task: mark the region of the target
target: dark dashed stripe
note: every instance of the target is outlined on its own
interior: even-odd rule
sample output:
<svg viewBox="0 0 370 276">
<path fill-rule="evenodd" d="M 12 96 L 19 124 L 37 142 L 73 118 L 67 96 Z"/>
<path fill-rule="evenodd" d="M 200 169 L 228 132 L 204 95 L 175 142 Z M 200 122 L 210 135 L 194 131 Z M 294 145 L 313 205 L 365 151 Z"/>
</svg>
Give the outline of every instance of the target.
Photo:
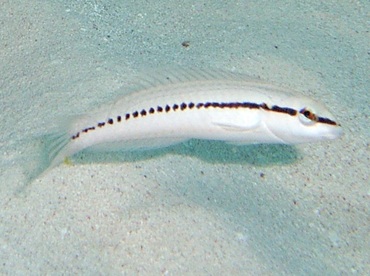
<svg viewBox="0 0 370 276">
<path fill-rule="evenodd" d="M 271 108 L 265 103 L 257 104 L 259 103 L 245 102 L 231 102 L 227 103 L 223 102 L 212 102 L 198 103 L 196 104 L 192 102 L 188 103 L 183 103 L 179 104 L 173 104 L 172 107 L 169 105 L 163 106 L 158 106 L 155 108 L 152 107 L 147 110 L 143 109 L 139 112 L 140 111 L 135 111 L 131 113 L 126 113 L 124 117 L 126 121 L 132 118 L 138 118 L 139 116 L 143 117 L 151 114 L 166 112 L 174 111 L 175 112 L 179 110 L 183 111 L 183 110 L 196 108 L 199 109 L 205 108 L 206 109 L 211 107 L 225 109 L 223 108 L 234 109 L 242 108 L 255 109 L 262 109 L 268 111 L 276 112 L 294 116 L 298 114 L 297 110 L 287 107 L 281 107 L 274 104 Z M 327 118 L 322 117 L 318 117 L 313 113 L 306 109 L 303 109 L 298 112 L 312 120 L 316 121 L 320 123 L 332 125 L 337 125 L 337 123 Z M 95 126 L 90 127 L 86 128 L 72 136 L 71 139 L 76 139 L 80 137 L 81 133 L 86 133 L 92 130 L 96 130 L 96 127 L 100 128 L 104 127 L 106 124 L 113 125 L 115 120 L 112 118 L 108 118 L 106 122 L 100 122 Z M 118 123 L 122 121 L 122 117 L 118 115 L 116 120 Z"/>
<path fill-rule="evenodd" d="M 336 122 L 331 120 L 327 118 L 322 117 L 318 117 L 317 119 L 317 123 L 318 122 L 331 125 L 338 125 Z"/>
<path fill-rule="evenodd" d="M 273 106 L 272 106 L 271 110 L 276 112 L 285 113 L 290 115 L 293 116 L 297 114 L 297 110 L 286 107 L 280 107 L 275 105 Z"/>
</svg>

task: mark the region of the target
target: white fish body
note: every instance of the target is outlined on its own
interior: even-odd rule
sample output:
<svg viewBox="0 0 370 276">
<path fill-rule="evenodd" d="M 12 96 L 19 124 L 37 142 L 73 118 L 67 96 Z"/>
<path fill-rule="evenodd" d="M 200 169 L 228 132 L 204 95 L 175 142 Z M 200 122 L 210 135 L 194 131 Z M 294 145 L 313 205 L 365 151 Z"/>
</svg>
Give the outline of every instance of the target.
<svg viewBox="0 0 370 276">
<path fill-rule="evenodd" d="M 226 74 L 221 74 L 211 77 L 204 73 L 199 77 L 182 76 L 175 81 L 170 81 L 125 94 L 115 102 L 85 116 L 80 117 L 73 122 L 68 130 L 66 135 L 55 141 L 55 145 L 51 152 L 51 167 L 58 165 L 66 158 L 86 148 L 103 146 L 127 149 L 162 147 L 194 138 L 198 139 L 219 140 L 237 144 L 268 143 L 296 144 L 338 138 L 342 132 L 340 125 L 335 120 L 330 112 L 321 104 L 307 97 L 267 84 Z"/>
</svg>

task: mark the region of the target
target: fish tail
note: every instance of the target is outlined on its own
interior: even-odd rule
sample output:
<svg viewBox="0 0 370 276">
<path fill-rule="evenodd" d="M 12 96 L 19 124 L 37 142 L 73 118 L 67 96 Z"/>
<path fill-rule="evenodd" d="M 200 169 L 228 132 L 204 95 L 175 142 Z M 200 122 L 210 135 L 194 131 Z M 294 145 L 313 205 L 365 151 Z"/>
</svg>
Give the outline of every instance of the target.
<svg viewBox="0 0 370 276">
<path fill-rule="evenodd" d="M 40 138 L 41 142 L 41 151 L 38 155 L 38 159 L 36 167 L 33 168 L 32 172 L 27 172 L 27 182 L 30 183 L 36 179 L 41 177 L 58 165 L 64 161 L 70 154 L 70 136 L 66 133 L 56 133 L 52 134 L 44 135 Z"/>
<path fill-rule="evenodd" d="M 47 147 L 46 150 L 49 165 L 47 169 L 49 170 L 55 167 L 64 161 L 70 154 L 70 146 L 69 148 L 70 142 L 70 136 L 66 133 L 61 133 L 57 134 L 54 134 L 51 141 Z"/>
</svg>

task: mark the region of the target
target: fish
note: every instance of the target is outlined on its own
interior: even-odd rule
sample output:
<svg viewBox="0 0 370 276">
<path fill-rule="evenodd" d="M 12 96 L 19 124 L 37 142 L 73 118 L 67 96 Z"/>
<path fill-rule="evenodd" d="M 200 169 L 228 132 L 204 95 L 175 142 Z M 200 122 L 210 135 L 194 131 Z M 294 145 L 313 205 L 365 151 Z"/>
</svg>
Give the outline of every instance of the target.
<svg viewBox="0 0 370 276">
<path fill-rule="evenodd" d="M 50 163 L 49 168 L 53 168 L 80 151 L 90 148 L 107 150 L 116 149 L 125 150 L 148 149 L 165 147 L 193 139 L 217 140 L 237 145 L 268 143 L 275 144 L 297 144 L 336 139 L 342 135 L 342 127 L 323 104 L 297 92 L 239 74 L 229 72 L 209 71 L 200 69 L 181 72 L 168 71 L 159 76 L 144 78 L 146 85 L 132 91 L 127 91 L 114 101 L 74 119 L 64 131 L 51 144 L 48 156 Z"/>
</svg>

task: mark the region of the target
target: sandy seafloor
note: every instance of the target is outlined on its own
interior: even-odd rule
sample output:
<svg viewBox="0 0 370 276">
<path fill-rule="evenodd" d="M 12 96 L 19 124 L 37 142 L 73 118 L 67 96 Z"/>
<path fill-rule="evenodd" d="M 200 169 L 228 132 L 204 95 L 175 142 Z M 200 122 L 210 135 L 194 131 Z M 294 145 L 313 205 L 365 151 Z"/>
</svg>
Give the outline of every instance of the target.
<svg viewBox="0 0 370 276">
<path fill-rule="evenodd" d="M 0 105 L 1 109 L 0 218 L 0 274 L 17 275 L 63 274 L 108 275 L 369 275 L 370 269 L 369 102 L 370 95 L 369 66 L 370 49 L 369 20 L 370 5 L 368 1 L 196 1 L 89 0 L 40 1 L 1 0 L 0 5 Z M 216 68 L 239 72 L 299 91 L 325 103 L 343 126 L 344 134 L 339 140 L 295 146 L 230 146 L 219 142 L 193 141 L 166 149 L 144 152 L 82 153 L 72 158 L 73 164 L 59 166 L 24 187 L 25 180 L 42 155 L 42 137 L 56 129 L 61 118 L 81 114 L 100 104 L 114 99 L 131 80 L 131 76 L 143 71 L 166 66 Z M 184 41 L 189 41 L 189 47 L 181 46 Z"/>
</svg>

